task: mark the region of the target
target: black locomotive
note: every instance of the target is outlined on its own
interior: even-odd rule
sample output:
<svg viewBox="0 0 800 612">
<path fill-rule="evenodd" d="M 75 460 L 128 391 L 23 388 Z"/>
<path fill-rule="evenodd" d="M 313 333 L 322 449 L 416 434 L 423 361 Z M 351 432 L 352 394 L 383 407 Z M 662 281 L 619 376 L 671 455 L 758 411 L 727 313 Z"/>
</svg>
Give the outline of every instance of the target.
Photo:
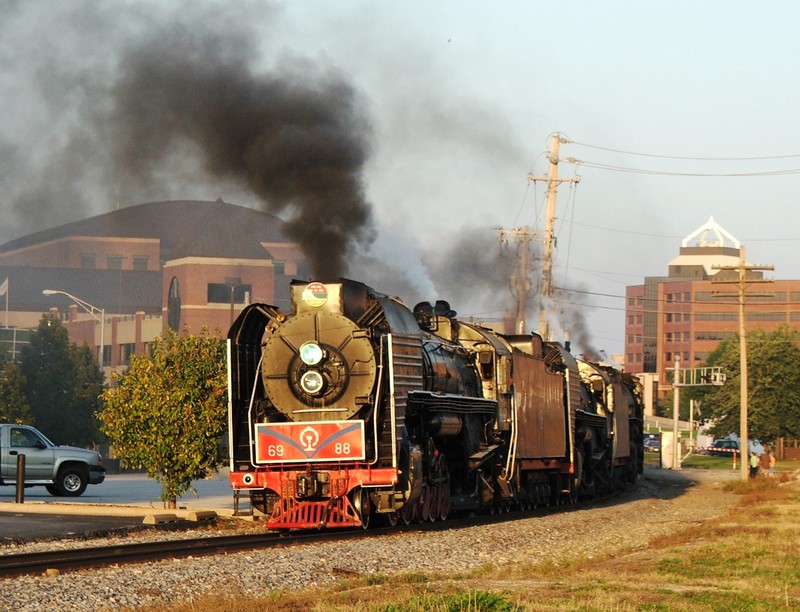
<svg viewBox="0 0 800 612">
<path fill-rule="evenodd" d="M 296 281 L 291 284 L 292 314 L 285 314 L 269 304 L 250 304 L 229 330 L 229 430 L 231 485 L 249 493 L 252 506 L 266 515 L 268 528 L 285 529 L 367 526 L 373 516 L 390 522 L 443 519 L 455 511 L 493 511 L 572 501 L 633 482 L 642 471 L 643 412 L 638 381 L 608 366 L 577 359 L 564 347 L 535 335 L 506 335 L 483 326 L 458 320 L 447 302 L 421 303 L 412 310 L 398 300 L 353 280 L 341 279 L 331 283 Z"/>
</svg>

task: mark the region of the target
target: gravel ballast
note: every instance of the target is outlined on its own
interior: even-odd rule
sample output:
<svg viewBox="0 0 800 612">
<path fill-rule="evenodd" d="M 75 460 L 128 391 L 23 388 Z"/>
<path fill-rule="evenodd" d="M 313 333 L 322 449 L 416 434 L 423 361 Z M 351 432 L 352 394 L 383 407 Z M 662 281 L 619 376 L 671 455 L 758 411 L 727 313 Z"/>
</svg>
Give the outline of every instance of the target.
<svg viewBox="0 0 800 612">
<path fill-rule="evenodd" d="M 56 609 L 63 611 L 102 610 L 202 600 L 204 594 L 236 591 L 247 596 L 266 596 L 272 590 L 319 586 L 356 575 L 420 572 L 440 577 L 490 564 L 497 566 L 562 560 L 572 556 L 591 557 L 644 548 L 650 540 L 702 522 L 727 511 L 736 503 L 736 497 L 721 490 L 722 483 L 739 475 L 735 472 L 700 470 L 674 471 L 648 468 L 635 487 L 598 505 L 574 507 L 540 516 L 494 524 L 329 543 L 295 545 L 283 548 L 122 566 L 50 576 L 29 576 L 0 580 L 2 609 L 20 612 Z M 198 532 L 167 533 L 150 531 L 90 541 L 90 545 L 106 545 L 182 537 L 198 537 Z M 0 555 L 85 546 L 86 541 L 62 540 L 1 547 Z"/>
</svg>

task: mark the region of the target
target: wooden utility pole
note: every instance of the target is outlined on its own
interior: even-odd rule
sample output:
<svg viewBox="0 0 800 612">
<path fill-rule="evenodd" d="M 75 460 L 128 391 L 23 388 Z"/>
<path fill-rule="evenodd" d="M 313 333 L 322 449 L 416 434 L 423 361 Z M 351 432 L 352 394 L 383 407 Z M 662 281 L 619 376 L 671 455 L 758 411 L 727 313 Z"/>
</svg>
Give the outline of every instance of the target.
<svg viewBox="0 0 800 612">
<path fill-rule="evenodd" d="M 550 331 L 548 322 L 546 309 L 552 304 L 553 288 L 552 276 L 553 256 L 555 245 L 555 237 L 554 228 L 555 222 L 557 190 L 561 182 L 579 183 L 581 177 L 567 178 L 558 178 L 559 150 L 561 144 L 570 142 L 557 132 L 551 138 L 551 146 L 548 156 L 549 168 L 547 177 L 537 177 L 529 176 L 529 181 L 547 181 L 547 197 L 546 220 L 544 235 L 544 249 L 542 269 L 542 276 L 539 311 L 539 333 L 544 340 L 549 340 Z"/>
<path fill-rule="evenodd" d="M 509 230 L 499 229 L 501 242 L 507 241 L 509 236 L 520 243 L 518 258 L 518 267 L 515 275 L 511 280 L 511 285 L 515 292 L 517 301 L 517 310 L 515 322 L 515 334 L 526 334 L 526 316 L 527 298 L 531 288 L 530 277 L 530 243 L 535 234 L 527 226 L 523 228 Z"/>
<path fill-rule="evenodd" d="M 740 440 L 739 445 L 741 457 L 740 474 L 742 480 L 747 480 L 749 475 L 748 400 L 747 336 L 745 303 L 747 295 L 746 290 L 747 284 L 772 282 L 771 279 L 766 279 L 753 277 L 747 278 L 747 271 L 766 270 L 774 270 L 774 266 L 763 266 L 747 265 L 745 259 L 745 247 L 741 245 L 740 250 L 739 264 L 735 266 L 713 266 L 714 269 L 721 270 L 738 271 L 738 276 L 737 280 L 723 281 L 711 280 L 716 283 L 738 284 L 739 325 L 740 347 Z"/>
</svg>

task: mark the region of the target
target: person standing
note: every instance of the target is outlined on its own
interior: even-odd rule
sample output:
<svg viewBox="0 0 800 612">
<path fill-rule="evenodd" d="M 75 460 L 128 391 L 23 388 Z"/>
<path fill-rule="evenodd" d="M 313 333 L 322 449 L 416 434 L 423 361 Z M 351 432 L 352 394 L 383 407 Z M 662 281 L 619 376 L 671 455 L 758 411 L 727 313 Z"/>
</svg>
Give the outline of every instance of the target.
<svg viewBox="0 0 800 612">
<path fill-rule="evenodd" d="M 768 448 L 766 448 L 764 453 L 761 456 L 759 460 L 759 472 L 765 474 L 769 473 L 770 463 L 770 459 L 771 455 Z"/>
<path fill-rule="evenodd" d="M 756 452 L 751 452 L 749 459 L 749 475 L 751 479 L 757 476 L 759 467 L 759 458 Z"/>
</svg>

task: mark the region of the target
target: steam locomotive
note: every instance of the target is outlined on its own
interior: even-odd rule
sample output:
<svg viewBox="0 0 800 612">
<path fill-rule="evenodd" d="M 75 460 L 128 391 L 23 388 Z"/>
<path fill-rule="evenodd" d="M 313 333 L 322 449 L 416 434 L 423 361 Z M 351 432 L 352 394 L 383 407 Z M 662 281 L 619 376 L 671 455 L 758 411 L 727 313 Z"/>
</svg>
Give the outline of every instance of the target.
<svg viewBox="0 0 800 612">
<path fill-rule="evenodd" d="M 251 506 L 265 515 L 268 529 L 367 527 L 372 518 L 389 523 L 438 520 L 457 512 L 500 511 L 576 501 L 580 497 L 598 495 L 635 481 L 643 468 L 643 407 L 638 380 L 607 365 L 576 359 L 564 345 L 545 341 L 538 335 L 508 335 L 459 319 L 446 301 L 422 302 L 411 309 L 398 300 L 353 280 L 343 279 L 328 283 L 292 281 L 290 288 L 292 312 L 288 315 L 267 304 L 250 304 L 235 321 L 228 334 L 230 483 L 238 495 L 249 495 Z"/>
</svg>

